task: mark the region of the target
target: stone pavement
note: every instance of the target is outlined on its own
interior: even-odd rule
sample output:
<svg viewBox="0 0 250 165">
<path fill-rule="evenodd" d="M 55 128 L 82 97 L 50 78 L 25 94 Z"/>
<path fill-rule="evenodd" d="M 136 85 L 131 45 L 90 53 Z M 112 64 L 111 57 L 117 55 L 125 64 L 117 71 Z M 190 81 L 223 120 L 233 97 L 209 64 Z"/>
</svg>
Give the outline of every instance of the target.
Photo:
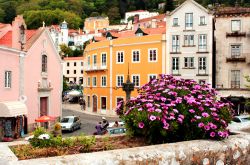
<svg viewBox="0 0 250 165">
<path fill-rule="evenodd" d="M 62 106 L 63 109 L 67 109 L 80 112 L 83 113 L 91 115 L 99 116 L 102 117 L 100 116 L 111 117 L 119 117 L 116 115 L 106 114 L 102 114 L 96 113 L 86 110 L 81 110 L 81 108 L 79 104 L 73 104 L 67 103 L 63 103 Z"/>
</svg>

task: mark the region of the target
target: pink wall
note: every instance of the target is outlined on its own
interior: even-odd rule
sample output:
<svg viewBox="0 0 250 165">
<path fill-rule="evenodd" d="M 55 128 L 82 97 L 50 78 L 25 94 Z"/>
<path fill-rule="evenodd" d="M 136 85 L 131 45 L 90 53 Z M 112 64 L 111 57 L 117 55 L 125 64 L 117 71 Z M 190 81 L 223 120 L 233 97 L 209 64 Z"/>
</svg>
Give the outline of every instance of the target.
<svg viewBox="0 0 250 165">
<path fill-rule="evenodd" d="M 17 101 L 19 97 L 19 53 L 16 53 L 12 51 L 4 50 L 3 50 L 0 48 L 0 89 L 0 101 Z M 11 88 L 6 88 L 4 87 L 5 83 L 5 71 L 11 71 L 12 73 L 12 81 Z"/>
<path fill-rule="evenodd" d="M 59 56 L 53 47 L 53 44 L 49 37 L 48 33 L 45 30 L 32 46 L 27 53 L 24 64 L 25 68 L 24 67 L 25 73 L 25 83 L 24 92 L 27 98 L 26 104 L 28 108 L 28 124 L 34 123 L 36 118 L 40 116 L 40 97 L 45 96 L 49 96 L 48 105 L 48 115 L 60 117 L 61 113 L 61 106 L 62 102 L 61 101 L 62 69 Z M 41 72 L 41 61 L 43 52 L 47 55 L 48 62 L 47 80 L 51 82 L 51 86 L 53 89 L 49 91 L 39 92 L 38 89 L 38 81 L 42 82 L 43 78 Z"/>
</svg>

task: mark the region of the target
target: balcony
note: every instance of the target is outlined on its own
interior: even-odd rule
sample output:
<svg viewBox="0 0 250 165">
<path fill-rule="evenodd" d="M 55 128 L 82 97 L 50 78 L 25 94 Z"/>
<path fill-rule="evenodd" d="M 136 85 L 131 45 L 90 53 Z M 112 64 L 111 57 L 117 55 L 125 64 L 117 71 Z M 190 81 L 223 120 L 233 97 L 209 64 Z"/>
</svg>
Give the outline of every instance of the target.
<svg viewBox="0 0 250 165">
<path fill-rule="evenodd" d="M 107 65 L 100 64 L 96 63 L 98 64 L 93 64 L 89 65 L 86 63 L 85 62 L 84 68 L 85 72 L 90 72 L 103 71 L 107 70 Z"/>
<path fill-rule="evenodd" d="M 227 31 L 226 36 L 227 37 L 246 37 L 246 32 L 241 32 L 238 31 L 229 33 Z"/>
<path fill-rule="evenodd" d="M 195 75 L 197 76 L 208 76 L 208 74 L 206 68 L 207 67 L 199 67 L 198 72 L 199 73 Z"/>
<path fill-rule="evenodd" d="M 246 62 L 246 57 L 242 56 L 230 56 L 232 57 L 227 57 L 226 60 L 226 62 Z"/>
</svg>

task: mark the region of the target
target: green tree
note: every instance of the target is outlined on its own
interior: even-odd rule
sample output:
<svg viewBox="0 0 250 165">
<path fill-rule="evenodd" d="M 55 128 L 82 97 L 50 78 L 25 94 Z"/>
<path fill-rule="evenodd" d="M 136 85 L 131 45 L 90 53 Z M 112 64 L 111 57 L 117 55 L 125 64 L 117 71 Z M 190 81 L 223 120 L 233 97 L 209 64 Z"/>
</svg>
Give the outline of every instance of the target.
<svg viewBox="0 0 250 165">
<path fill-rule="evenodd" d="M 170 11 L 170 12 L 174 10 L 175 8 L 173 0 L 166 0 L 165 8 L 164 9 L 165 14 L 167 12 L 165 11 Z"/>
<path fill-rule="evenodd" d="M 109 18 L 110 24 L 116 24 L 120 23 L 121 15 L 120 17 L 119 8 L 117 7 L 113 7 L 109 9 L 107 14 Z"/>
<path fill-rule="evenodd" d="M 72 49 L 70 49 L 67 45 L 63 44 L 61 44 L 60 47 L 61 52 L 65 53 L 64 54 L 64 58 L 65 56 L 72 57 L 73 56 L 73 52 Z"/>
<path fill-rule="evenodd" d="M 0 10 L 0 22 L 4 22 L 5 12 L 1 7 Z"/>
</svg>

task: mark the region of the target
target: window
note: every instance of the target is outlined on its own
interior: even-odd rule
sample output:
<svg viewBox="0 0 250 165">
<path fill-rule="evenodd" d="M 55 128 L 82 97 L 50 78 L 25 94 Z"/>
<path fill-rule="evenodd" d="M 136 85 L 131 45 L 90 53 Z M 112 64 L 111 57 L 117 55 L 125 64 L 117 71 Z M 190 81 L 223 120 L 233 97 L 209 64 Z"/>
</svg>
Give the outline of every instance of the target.
<svg viewBox="0 0 250 165">
<path fill-rule="evenodd" d="M 240 88 L 240 70 L 231 70 L 231 88 Z"/>
<path fill-rule="evenodd" d="M 184 57 L 184 67 L 187 68 L 194 68 L 194 57 Z"/>
<path fill-rule="evenodd" d="M 232 32 L 239 32 L 241 28 L 241 21 L 239 20 L 232 20 L 231 23 L 231 28 Z"/>
<path fill-rule="evenodd" d="M 179 52 L 180 50 L 180 44 L 179 35 L 173 35 L 172 38 L 172 52 Z"/>
<path fill-rule="evenodd" d="M 106 87 L 107 83 L 107 79 L 106 76 L 102 76 L 101 79 L 101 85 L 102 87 Z"/>
<path fill-rule="evenodd" d="M 206 34 L 203 34 L 199 35 L 199 50 L 200 52 L 208 50 L 207 49 L 207 35 Z"/>
<path fill-rule="evenodd" d="M 132 81 L 135 85 L 135 87 L 139 87 L 140 85 L 140 76 L 138 75 L 132 75 Z"/>
<path fill-rule="evenodd" d="M 107 102 L 106 98 L 107 97 L 101 97 L 101 109 L 106 110 L 106 100 Z"/>
<path fill-rule="evenodd" d="M 89 78 L 88 76 L 87 81 L 88 79 L 87 86 L 90 86 L 90 77 Z"/>
<path fill-rule="evenodd" d="M 71 73 L 69 72 L 71 71 L 67 70 L 67 74 Z"/>
<path fill-rule="evenodd" d="M 194 35 L 184 35 L 184 46 L 193 46 L 194 44 Z"/>
<path fill-rule="evenodd" d="M 78 63 L 74 62 L 74 66 L 77 66 L 77 64 Z"/>
<path fill-rule="evenodd" d="M 121 97 L 118 97 L 116 100 L 116 104 L 117 106 L 119 102 L 125 100 Z"/>
<path fill-rule="evenodd" d="M 83 70 L 81 70 L 81 74 L 83 74 Z"/>
<path fill-rule="evenodd" d="M 5 88 L 11 88 L 11 80 L 12 74 L 11 76 L 12 72 L 10 71 L 5 71 Z"/>
<path fill-rule="evenodd" d="M 240 56 L 241 54 L 241 45 L 231 45 L 231 56 L 232 58 L 236 58 Z"/>
<path fill-rule="evenodd" d="M 157 60 L 157 50 L 155 49 L 150 49 L 149 52 L 149 62 L 156 62 Z"/>
<path fill-rule="evenodd" d="M 96 66 L 97 64 L 97 55 L 93 55 L 93 66 Z"/>
<path fill-rule="evenodd" d="M 81 62 L 81 66 L 83 66 L 83 62 Z"/>
<path fill-rule="evenodd" d="M 185 16 L 185 28 L 188 29 L 192 29 L 193 25 L 193 13 L 186 13 Z"/>
<path fill-rule="evenodd" d="M 97 79 L 98 78 L 94 77 L 92 79 L 92 84 L 95 88 L 97 84 Z"/>
<path fill-rule="evenodd" d="M 199 57 L 199 70 L 206 70 L 206 57 Z"/>
<path fill-rule="evenodd" d="M 88 67 L 90 67 L 90 56 L 88 56 Z"/>
<path fill-rule="evenodd" d="M 74 74 L 76 74 L 76 70 L 74 70 Z"/>
<path fill-rule="evenodd" d="M 47 56 L 46 55 L 42 55 L 42 72 L 47 72 Z"/>
<path fill-rule="evenodd" d="M 116 76 L 117 80 L 116 78 L 116 83 L 117 87 L 121 87 L 124 81 L 124 76 L 123 75 L 120 75 Z"/>
<path fill-rule="evenodd" d="M 206 24 L 205 21 L 205 16 L 201 16 L 200 19 L 200 25 L 205 25 Z"/>
<path fill-rule="evenodd" d="M 132 62 L 136 63 L 137 61 L 137 63 L 140 62 L 140 51 L 139 50 L 135 50 L 133 51 L 132 52 Z"/>
<path fill-rule="evenodd" d="M 116 59 L 117 63 L 124 63 L 124 53 L 122 52 L 117 52 L 117 61 Z"/>
<path fill-rule="evenodd" d="M 102 53 L 101 57 L 102 61 L 100 62 L 102 62 L 102 66 L 106 66 L 106 60 L 107 56 L 106 58 L 106 53 Z"/>
<path fill-rule="evenodd" d="M 157 75 L 155 74 L 149 74 L 148 77 L 148 81 L 150 81 L 157 78 Z"/>
<path fill-rule="evenodd" d="M 71 63 L 67 62 L 67 66 L 70 66 L 70 64 Z"/>
<path fill-rule="evenodd" d="M 88 96 L 87 99 L 87 106 L 90 107 L 90 96 Z"/>
<path fill-rule="evenodd" d="M 173 26 L 179 26 L 178 23 L 178 18 L 173 18 Z"/>
<path fill-rule="evenodd" d="M 179 69 L 179 57 L 173 57 L 172 60 L 172 70 L 174 71 L 178 71 Z"/>
</svg>

